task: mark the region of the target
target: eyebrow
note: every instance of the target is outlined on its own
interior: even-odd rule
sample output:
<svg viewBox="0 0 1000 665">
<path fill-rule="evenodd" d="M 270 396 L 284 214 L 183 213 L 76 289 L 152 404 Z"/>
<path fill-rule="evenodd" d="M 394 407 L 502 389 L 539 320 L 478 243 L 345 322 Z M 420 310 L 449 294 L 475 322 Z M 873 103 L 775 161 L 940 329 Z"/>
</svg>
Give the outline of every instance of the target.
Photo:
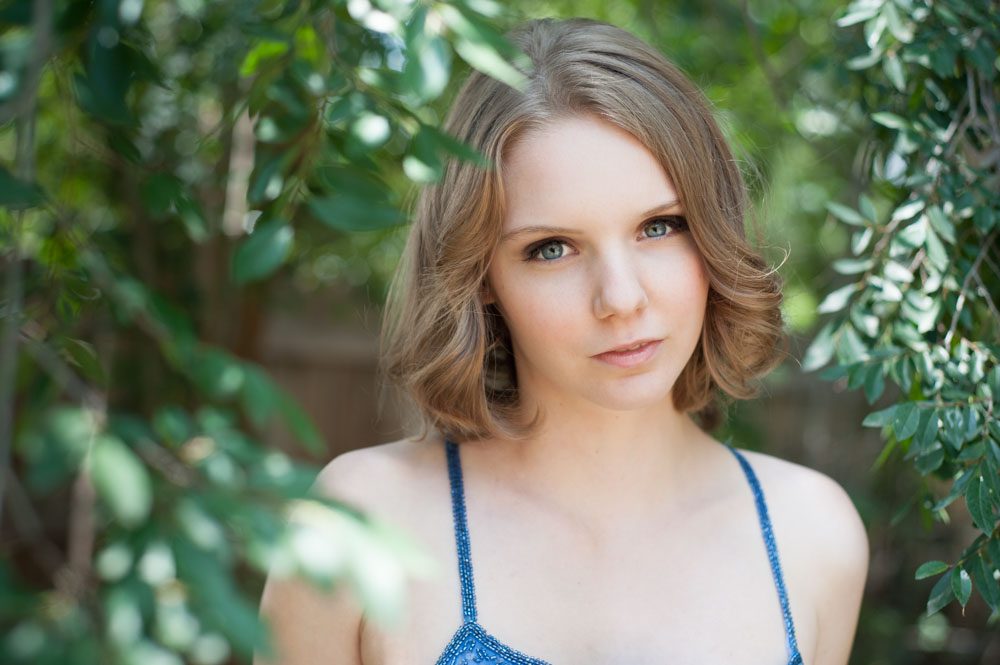
<svg viewBox="0 0 1000 665">
<path fill-rule="evenodd" d="M 550 233 L 556 233 L 568 235 L 575 235 L 580 233 L 580 230 L 564 227 L 540 225 L 529 225 L 511 231 L 506 233 L 501 236 L 501 243 L 505 242 L 513 238 L 524 234 L 541 232 Z M 656 205 L 640 214 L 639 218 L 645 218 L 656 214 L 665 212 L 679 204 L 679 200 L 674 200 Z"/>
</svg>

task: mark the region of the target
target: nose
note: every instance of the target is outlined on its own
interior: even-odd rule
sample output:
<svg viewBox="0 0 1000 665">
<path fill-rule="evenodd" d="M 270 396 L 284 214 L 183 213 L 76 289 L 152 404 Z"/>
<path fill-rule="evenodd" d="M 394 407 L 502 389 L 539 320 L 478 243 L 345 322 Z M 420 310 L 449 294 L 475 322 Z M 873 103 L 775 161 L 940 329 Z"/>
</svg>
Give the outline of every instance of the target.
<svg viewBox="0 0 1000 665">
<path fill-rule="evenodd" d="M 627 317 L 645 308 L 648 304 L 648 295 L 642 279 L 642 275 L 636 257 L 626 252 L 621 252 L 613 256 L 606 256 L 596 267 L 596 273 L 594 293 L 594 313 L 597 318 L 604 319 L 612 316 Z"/>
</svg>

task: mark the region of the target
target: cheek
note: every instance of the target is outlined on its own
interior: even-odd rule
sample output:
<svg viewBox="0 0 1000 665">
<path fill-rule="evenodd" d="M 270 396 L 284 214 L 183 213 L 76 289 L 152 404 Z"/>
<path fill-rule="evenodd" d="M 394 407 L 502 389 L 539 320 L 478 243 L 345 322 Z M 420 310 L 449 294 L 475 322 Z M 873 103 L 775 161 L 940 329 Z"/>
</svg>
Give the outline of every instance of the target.
<svg viewBox="0 0 1000 665">
<path fill-rule="evenodd" d="M 551 344 L 554 339 L 568 340 L 569 336 L 580 331 L 579 319 L 581 312 L 579 286 L 566 279 L 551 275 L 533 279 L 529 276 L 508 276 L 498 275 L 492 282 L 498 305 L 510 332 L 519 346 L 526 347 L 541 344 Z"/>
<path fill-rule="evenodd" d="M 673 260 L 670 270 L 670 274 L 666 276 L 663 283 L 668 285 L 669 291 L 668 296 L 678 307 L 686 310 L 692 314 L 703 313 L 706 305 L 709 288 L 708 274 L 703 261 L 693 241 L 689 238 L 685 251 Z"/>
</svg>

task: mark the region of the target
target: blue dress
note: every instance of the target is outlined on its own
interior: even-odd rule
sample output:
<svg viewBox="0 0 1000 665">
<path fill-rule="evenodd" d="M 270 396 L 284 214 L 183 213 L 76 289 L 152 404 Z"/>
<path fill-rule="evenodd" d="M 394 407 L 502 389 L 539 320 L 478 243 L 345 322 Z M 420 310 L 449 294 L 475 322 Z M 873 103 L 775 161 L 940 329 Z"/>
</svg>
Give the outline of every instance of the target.
<svg viewBox="0 0 1000 665">
<path fill-rule="evenodd" d="M 445 447 L 450 483 L 460 578 L 463 621 L 438 660 L 436 665 L 550 665 L 545 661 L 529 656 L 500 642 L 477 622 L 477 616 L 462 473 L 457 444 L 446 439 Z M 787 646 L 790 657 L 787 665 L 804 665 L 796 641 L 794 627 L 774 537 L 763 492 L 755 473 L 743 455 L 735 448 L 727 444 L 727 448 L 735 455 L 747 478 L 753 492 L 761 529 L 783 614 Z"/>
</svg>

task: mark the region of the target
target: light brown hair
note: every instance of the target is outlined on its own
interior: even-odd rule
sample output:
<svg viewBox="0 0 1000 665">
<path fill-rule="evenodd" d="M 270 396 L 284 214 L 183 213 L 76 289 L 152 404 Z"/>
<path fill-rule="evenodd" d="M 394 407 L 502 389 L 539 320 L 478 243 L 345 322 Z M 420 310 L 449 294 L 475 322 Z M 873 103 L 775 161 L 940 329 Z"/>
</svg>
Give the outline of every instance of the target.
<svg viewBox="0 0 1000 665">
<path fill-rule="evenodd" d="M 536 128 L 568 116 L 590 114 L 629 132 L 656 157 L 678 193 L 693 237 L 705 265 L 710 287 L 701 339 L 671 391 L 675 409 L 693 414 L 704 429 L 714 429 L 721 420 L 720 400 L 755 396 L 757 379 L 778 364 L 786 341 L 781 320 L 781 280 L 746 239 L 747 191 L 740 170 L 703 94 L 680 70 L 649 45 L 625 30 L 597 21 L 575 18 L 529 20 L 507 36 L 529 56 L 532 66 L 523 92 L 473 70 L 457 95 L 443 128 L 482 153 L 493 163 L 490 169 L 454 159 L 447 164 L 442 180 L 421 190 L 403 257 L 389 291 L 380 343 L 383 377 L 403 389 L 419 410 L 424 430 L 433 428 L 456 440 L 530 436 L 542 414 L 523 414 L 518 408 L 516 366 L 510 356 L 509 333 L 494 305 L 483 303 L 483 284 L 489 263 L 499 243 L 505 211 L 503 185 L 504 157 L 515 143 Z"/>
</svg>

